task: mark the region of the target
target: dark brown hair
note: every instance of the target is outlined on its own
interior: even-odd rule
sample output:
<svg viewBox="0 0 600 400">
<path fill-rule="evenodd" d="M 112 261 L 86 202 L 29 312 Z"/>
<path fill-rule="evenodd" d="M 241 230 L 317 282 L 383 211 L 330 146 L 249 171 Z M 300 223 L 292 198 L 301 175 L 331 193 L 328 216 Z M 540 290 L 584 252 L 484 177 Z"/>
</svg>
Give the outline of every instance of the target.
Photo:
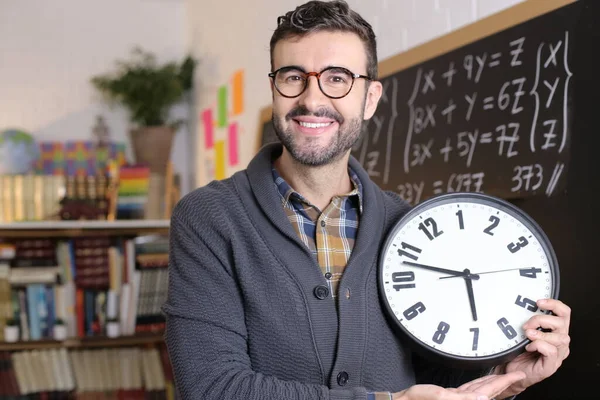
<svg viewBox="0 0 600 400">
<path fill-rule="evenodd" d="M 367 74 L 373 79 L 377 79 L 378 73 L 377 63 L 376 38 L 371 26 L 359 14 L 352 10 L 344 0 L 324 1 L 312 0 L 277 18 L 277 27 L 272 36 L 270 43 L 271 66 L 273 70 L 273 53 L 276 42 L 293 37 L 301 37 L 308 34 L 321 31 L 328 31 L 333 32 L 337 31 L 355 33 L 364 43 L 367 55 Z"/>
</svg>

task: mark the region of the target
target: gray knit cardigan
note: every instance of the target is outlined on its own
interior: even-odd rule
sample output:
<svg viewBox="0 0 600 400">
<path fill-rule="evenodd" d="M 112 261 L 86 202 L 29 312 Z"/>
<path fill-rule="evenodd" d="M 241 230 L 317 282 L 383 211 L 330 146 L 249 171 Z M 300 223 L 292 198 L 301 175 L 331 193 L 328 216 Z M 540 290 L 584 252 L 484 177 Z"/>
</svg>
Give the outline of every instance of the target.
<svg viewBox="0 0 600 400">
<path fill-rule="evenodd" d="M 378 295 L 377 276 L 379 250 L 390 228 L 410 207 L 396 195 L 379 190 L 356 160 L 351 157 L 350 164 L 364 185 L 364 207 L 355 246 L 339 285 L 339 313 L 333 298 L 316 289 L 327 284 L 315 259 L 300 240 L 286 217 L 271 174 L 272 160 L 281 153 L 281 145 L 266 145 L 245 169 L 224 180 L 215 181 L 184 196 L 173 211 L 170 232 L 170 257 L 168 299 L 163 308 L 167 318 L 166 341 L 173 366 L 177 391 L 183 399 L 279 400 L 346 399 L 365 399 L 367 391 L 398 391 L 413 385 L 416 380 L 413 354 L 388 322 Z"/>
</svg>

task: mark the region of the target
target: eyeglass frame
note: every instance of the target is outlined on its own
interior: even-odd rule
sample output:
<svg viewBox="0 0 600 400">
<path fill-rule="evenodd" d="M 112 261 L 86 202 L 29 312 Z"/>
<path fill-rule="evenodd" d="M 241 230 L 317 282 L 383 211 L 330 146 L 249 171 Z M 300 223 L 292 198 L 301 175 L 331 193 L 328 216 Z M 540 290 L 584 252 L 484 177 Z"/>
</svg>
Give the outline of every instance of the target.
<svg viewBox="0 0 600 400">
<path fill-rule="evenodd" d="M 314 76 L 317 80 L 318 86 L 321 92 L 327 97 L 331 99 L 340 99 L 346 97 L 352 90 L 355 80 L 361 78 L 371 81 L 374 79 L 367 75 L 356 74 L 346 68 L 337 66 L 330 66 L 319 72 L 305 72 L 301 67 L 293 66 L 285 66 L 267 74 L 273 80 L 273 84 L 279 94 L 286 98 L 294 98 L 298 97 L 304 93 L 308 87 L 309 77 Z M 320 78 L 322 74 L 331 69 L 336 69 L 346 71 L 352 78 L 352 82 L 346 94 L 342 96 L 330 96 L 322 89 Z M 282 93 L 275 82 L 275 78 L 278 72 L 284 69 L 295 69 L 301 72 L 305 75 L 305 81 L 304 86 L 300 93 L 294 96 L 289 96 Z"/>
</svg>

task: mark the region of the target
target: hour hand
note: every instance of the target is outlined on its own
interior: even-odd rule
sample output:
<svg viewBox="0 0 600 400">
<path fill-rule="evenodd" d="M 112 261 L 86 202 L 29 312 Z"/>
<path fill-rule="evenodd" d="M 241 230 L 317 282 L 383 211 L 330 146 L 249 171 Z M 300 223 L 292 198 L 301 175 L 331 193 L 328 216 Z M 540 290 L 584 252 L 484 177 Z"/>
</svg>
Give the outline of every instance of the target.
<svg viewBox="0 0 600 400">
<path fill-rule="evenodd" d="M 467 272 L 442 268 L 427 265 L 413 262 L 409 261 L 404 261 L 401 263 L 411 266 L 426 269 L 437 272 L 449 274 L 454 276 L 458 276 L 468 278 L 475 280 L 479 280 L 479 275 L 467 273 Z"/>
<path fill-rule="evenodd" d="M 468 296 L 472 314 L 473 321 L 477 321 L 477 314 L 473 290 L 472 280 L 468 278 L 465 279 L 467 290 Z M 469 271 L 467 268 L 464 272 L 469 273 Z"/>
</svg>

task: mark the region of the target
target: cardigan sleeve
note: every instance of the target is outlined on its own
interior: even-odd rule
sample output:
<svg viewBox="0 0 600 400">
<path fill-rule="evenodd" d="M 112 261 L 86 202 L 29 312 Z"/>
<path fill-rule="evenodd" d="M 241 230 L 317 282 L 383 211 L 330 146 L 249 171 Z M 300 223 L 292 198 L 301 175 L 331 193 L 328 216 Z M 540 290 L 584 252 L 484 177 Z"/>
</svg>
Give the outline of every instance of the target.
<svg viewBox="0 0 600 400">
<path fill-rule="evenodd" d="M 243 301 L 231 264 L 231 251 L 227 246 L 227 236 L 215 229 L 213 233 L 208 225 L 201 234 L 190 222 L 192 217 L 199 218 L 196 212 L 184 216 L 181 207 L 175 209 L 171 220 L 168 298 L 162 309 L 166 316 L 166 327 L 165 338 L 174 373 L 176 389 L 183 399 L 225 399 L 298 400 L 302 399 L 365 400 L 367 396 L 366 388 L 330 389 L 327 386 L 280 379 L 253 371 L 251 360 L 247 352 L 247 333 L 245 325 Z"/>
</svg>

